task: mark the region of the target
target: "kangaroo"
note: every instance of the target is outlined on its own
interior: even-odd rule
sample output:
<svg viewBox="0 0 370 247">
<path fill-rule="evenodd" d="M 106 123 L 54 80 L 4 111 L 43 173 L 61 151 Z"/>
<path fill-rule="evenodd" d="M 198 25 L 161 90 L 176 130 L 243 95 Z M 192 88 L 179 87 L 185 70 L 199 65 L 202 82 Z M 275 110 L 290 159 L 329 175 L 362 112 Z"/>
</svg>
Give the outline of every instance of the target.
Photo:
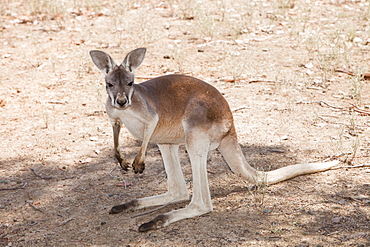
<svg viewBox="0 0 370 247">
<path fill-rule="evenodd" d="M 158 216 L 152 220 L 141 225 L 138 230 L 144 232 L 161 228 L 180 220 L 205 214 L 213 210 L 207 175 L 207 156 L 210 150 L 218 149 L 233 172 L 252 183 L 271 185 L 300 175 L 328 170 L 337 165 L 338 161 L 292 165 L 271 171 L 265 172 L 256 170 L 248 164 L 238 143 L 232 113 L 227 102 L 220 92 L 213 86 L 201 80 L 192 77 L 181 75 L 168 75 L 155 78 L 138 84 L 134 84 L 134 73 L 143 61 L 146 52 L 146 48 L 139 48 L 128 53 L 121 64 L 117 65 L 109 55 L 103 51 L 93 50 L 89 52 L 93 62 L 104 73 L 108 97 L 106 103 L 106 110 L 113 128 L 114 148 L 115 156 L 124 170 L 129 166 L 119 152 L 119 133 L 123 123 L 135 138 L 142 140 L 141 148 L 132 165 L 135 173 L 142 173 L 145 167 L 145 153 L 149 142 L 157 143 L 161 153 L 167 177 L 167 192 L 160 195 L 136 199 L 123 204 L 112 207 L 109 213 L 114 214 L 121 212 L 189 200 L 189 194 L 181 168 L 178 153 L 179 145 L 184 143 L 191 162 L 193 185 L 193 193 L 189 204 L 184 208 L 172 211 Z"/>
</svg>

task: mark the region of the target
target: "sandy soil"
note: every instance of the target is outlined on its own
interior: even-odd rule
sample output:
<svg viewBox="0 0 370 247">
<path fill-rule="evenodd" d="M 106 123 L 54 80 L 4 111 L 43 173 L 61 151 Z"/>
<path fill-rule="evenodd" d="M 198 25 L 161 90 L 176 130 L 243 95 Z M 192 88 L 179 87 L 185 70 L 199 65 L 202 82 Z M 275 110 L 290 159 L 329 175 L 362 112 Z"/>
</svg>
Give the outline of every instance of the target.
<svg viewBox="0 0 370 247">
<path fill-rule="evenodd" d="M 133 5 L 109 1 L 24 1 L 10 0 L 0 4 L 0 62 L 2 70 L 0 79 L 0 246 L 370 246 L 370 169 L 366 166 L 352 168 L 368 163 L 370 151 L 370 106 L 369 83 L 361 76 L 370 70 L 370 7 L 368 1 L 227 1 L 139 1 Z M 166 188 L 166 179 L 159 150 L 153 143 L 148 150 L 146 171 L 141 175 L 120 171 L 113 156 L 113 144 L 111 128 L 104 111 L 106 95 L 102 76 L 91 61 L 87 51 L 94 49 L 105 50 L 118 62 L 132 49 L 143 46 L 148 48 L 146 59 L 137 72 L 137 83 L 156 76 L 171 73 L 181 73 L 201 78 L 222 91 L 233 111 L 240 144 L 249 162 L 260 169 L 268 170 L 296 163 L 338 159 L 345 168 L 299 177 L 268 187 L 254 189 L 231 172 L 217 151 L 210 152 L 208 168 L 214 211 L 206 215 L 178 222 L 157 231 L 139 233 L 136 227 L 161 213 L 185 206 L 186 202 L 169 206 L 144 216 L 132 217 L 143 211 L 111 215 L 107 214 L 111 206 L 136 198 L 163 193 Z M 129 160 L 133 160 L 141 145 L 124 128 L 121 135 L 121 150 Z M 181 161 L 190 192 L 192 187 L 190 165 L 185 149 L 181 147 Z M 337 72 L 336 69 L 351 71 L 353 75 Z"/>
</svg>

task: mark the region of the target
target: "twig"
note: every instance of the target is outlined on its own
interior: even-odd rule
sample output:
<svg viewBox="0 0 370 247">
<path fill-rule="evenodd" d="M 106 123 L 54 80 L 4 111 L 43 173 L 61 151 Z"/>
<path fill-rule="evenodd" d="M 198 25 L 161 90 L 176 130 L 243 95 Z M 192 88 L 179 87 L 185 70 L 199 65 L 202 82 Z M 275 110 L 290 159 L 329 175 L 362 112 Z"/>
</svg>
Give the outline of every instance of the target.
<svg viewBox="0 0 370 247">
<path fill-rule="evenodd" d="M 370 111 L 363 109 L 362 109 L 357 106 L 353 104 L 350 104 L 353 106 L 349 108 L 352 109 L 353 109 L 353 110 L 362 114 L 365 114 L 370 115 Z"/>
<path fill-rule="evenodd" d="M 326 102 L 321 100 L 317 101 L 309 101 L 299 100 L 301 101 L 297 101 L 296 104 L 315 104 L 313 103 L 323 104 L 335 109 L 345 109 L 345 107 L 340 107 L 334 106 Z"/>
<path fill-rule="evenodd" d="M 25 187 L 28 183 L 26 181 L 22 186 L 18 187 L 8 188 L 0 188 L 0 191 L 5 190 L 11 190 L 24 189 Z"/>
<path fill-rule="evenodd" d="M 335 231 L 327 234 L 326 236 L 330 236 L 341 232 L 344 230 L 337 230 L 339 231 Z"/>
<path fill-rule="evenodd" d="M 70 219 L 61 224 L 61 226 L 63 226 L 70 222 L 74 220 L 73 218 L 71 219 Z"/>
<path fill-rule="evenodd" d="M 232 109 L 232 112 L 234 112 L 244 109 L 249 108 L 246 106 L 242 106 Z"/>
<path fill-rule="evenodd" d="M 35 207 L 33 204 L 33 202 L 28 202 L 29 206 L 35 210 L 40 212 L 44 213 L 44 211 Z"/>
<path fill-rule="evenodd" d="M 239 78 L 237 79 L 221 79 L 221 81 L 226 82 L 238 82 L 255 83 L 269 83 L 273 84 L 277 83 L 276 81 L 268 80 L 249 80 L 245 78 Z"/>
<path fill-rule="evenodd" d="M 334 70 L 335 72 L 344 73 L 352 76 L 356 76 L 355 75 L 353 72 L 340 69 L 336 69 Z M 362 73 L 364 74 L 360 74 L 360 77 L 366 80 L 370 80 L 370 73 Z"/>
<path fill-rule="evenodd" d="M 347 107 L 341 107 L 335 106 L 326 102 L 321 100 L 319 101 L 301 101 L 303 100 L 296 102 L 296 104 L 309 104 L 316 103 L 323 104 L 329 107 L 334 109 L 345 110 L 352 110 L 359 113 L 364 114 L 370 115 L 370 111 L 360 108 L 352 103 L 351 106 Z"/>
<path fill-rule="evenodd" d="M 31 226 L 36 225 L 41 222 L 49 220 L 50 219 L 43 219 L 35 222 L 31 222 L 30 224 Z"/>
<path fill-rule="evenodd" d="M 171 205 L 184 202 L 188 201 L 190 200 L 183 200 L 181 201 L 168 203 L 166 204 L 151 210 L 145 211 L 145 212 L 133 215 L 131 218 L 135 218 L 141 216 L 146 215 L 159 210 L 168 206 Z"/>
<path fill-rule="evenodd" d="M 336 72 L 343 73 L 353 76 L 355 74 L 352 72 L 341 69 L 335 69 L 334 71 Z"/>
<path fill-rule="evenodd" d="M 370 164 L 360 164 L 362 165 L 348 166 L 340 166 L 331 168 L 331 170 L 333 170 L 345 168 L 355 168 L 366 167 L 370 167 Z"/>
<path fill-rule="evenodd" d="M 345 107 L 342 107 L 334 106 L 324 101 L 318 101 L 318 103 L 327 105 L 328 106 L 335 109 L 345 109 Z M 313 103 L 315 103 L 314 101 Z"/>
<path fill-rule="evenodd" d="M 54 177 L 48 176 L 50 177 L 46 177 L 36 172 L 36 170 L 32 168 L 30 168 L 31 172 L 32 170 L 34 174 L 42 179 L 51 179 Z"/>
<path fill-rule="evenodd" d="M 50 101 L 47 103 L 52 104 L 66 104 L 66 102 L 56 101 Z"/>
<path fill-rule="evenodd" d="M 276 81 L 268 80 L 250 80 L 252 81 L 248 81 L 248 83 L 258 83 L 262 82 L 271 83 L 276 83 Z"/>
<path fill-rule="evenodd" d="M 115 176 L 111 173 L 117 168 L 115 166 L 109 173 L 110 177 L 111 177 L 118 180 L 123 182 L 124 184 L 124 188 L 126 189 L 127 188 L 127 184 L 121 177 Z"/>
</svg>

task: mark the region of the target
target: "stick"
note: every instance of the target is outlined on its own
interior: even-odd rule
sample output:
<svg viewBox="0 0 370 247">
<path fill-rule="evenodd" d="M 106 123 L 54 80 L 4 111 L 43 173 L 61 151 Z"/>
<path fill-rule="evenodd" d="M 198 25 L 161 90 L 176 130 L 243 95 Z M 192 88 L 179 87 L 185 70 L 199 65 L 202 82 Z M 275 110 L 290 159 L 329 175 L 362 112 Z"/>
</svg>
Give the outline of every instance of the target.
<svg viewBox="0 0 370 247">
<path fill-rule="evenodd" d="M 74 218 L 70 219 L 65 222 L 61 224 L 61 226 L 65 225 L 71 221 L 75 220 L 73 219 Z"/>
<path fill-rule="evenodd" d="M 278 83 L 276 81 L 268 80 L 250 80 L 252 81 L 248 81 L 248 83 L 258 83 L 262 82 L 269 83 Z"/>
<path fill-rule="evenodd" d="M 353 76 L 355 76 L 355 74 L 353 72 L 340 69 L 336 69 L 333 71 L 343 73 Z M 360 77 L 366 80 L 370 80 L 370 73 L 363 73 L 365 74 L 360 74 Z"/>
<path fill-rule="evenodd" d="M 35 225 L 41 222 L 49 220 L 50 219 L 44 219 L 37 221 L 29 224 L 32 226 Z"/>
<path fill-rule="evenodd" d="M 57 101 L 50 101 L 47 103 L 52 104 L 67 104 L 65 102 Z"/>
<path fill-rule="evenodd" d="M 339 231 L 335 231 L 327 234 L 327 236 L 330 236 L 341 232 L 344 230 L 337 230 Z"/>
<path fill-rule="evenodd" d="M 5 190 L 11 190 L 24 189 L 25 187 L 28 183 L 26 181 L 22 186 L 18 187 L 8 188 L 0 188 L 0 191 Z"/>
<path fill-rule="evenodd" d="M 32 168 L 30 168 L 31 172 L 32 170 L 34 174 L 42 179 L 51 179 L 54 177 L 49 176 L 51 177 L 46 177 L 36 172 L 36 170 Z"/>
<path fill-rule="evenodd" d="M 221 79 L 221 81 L 226 82 L 239 82 L 243 81 L 247 83 L 268 83 L 273 84 L 277 83 L 276 81 L 268 80 L 249 80 L 245 78 L 241 78 L 237 79 Z"/>
<path fill-rule="evenodd" d="M 362 165 L 348 166 L 340 166 L 331 168 L 331 170 L 333 170 L 345 168 L 355 168 L 366 167 L 370 167 L 370 164 L 360 164 Z"/>
<path fill-rule="evenodd" d="M 355 74 L 352 72 L 340 69 L 335 69 L 334 71 L 336 72 L 343 73 L 353 76 Z"/>
<path fill-rule="evenodd" d="M 345 109 L 345 107 L 340 107 L 334 106 L 326 102 L 321 100 L 319 101 L 307 101 L 299 100 L 301 101 L 297 101 L 296 104 L 311 104 L 315 103 L 324 104 L 332 108 L 337 109 Z"/>
<path fill-rule="evenodd" d="M 324 101 L 320 101 L 322 100 L 318 101 L 308 101 L 310 102 L 300 101 L 296 102 L 297 104 L 306 103 L 304 104 L 316 103 L 323 104 L 329 107 L 335 109 L 346 110 L 352 110 L 359 113 L 364 114 L 370 115 L 370 111 L 360 108 L 352 103 L 351 106 L 347 107 L 341 107 L 335 106 Z"/>
<path fill-rule="evenodd" d="M 249 108 L 246 106 L 242 106 L 232 109 L 232 112 L 234 112 L 244 109 Z"/>
<path fill-rule="evenodd" d="M 365 114 L 370 115 L 370 111 L 363 109 L 362 109 L 357 106 L 353 104 L 350 104 L 353 106 L 349 108 L 352 109 L 353 109 L 353 110 L 362 114 Z"/>
<path fill-rule="evenodd" d="M 29 206 L 35 210 L 40 212 L 44 213 L 44 211 L 35 207 L 33 204 L 33 202 L 28 202 Z"/>
</svg>

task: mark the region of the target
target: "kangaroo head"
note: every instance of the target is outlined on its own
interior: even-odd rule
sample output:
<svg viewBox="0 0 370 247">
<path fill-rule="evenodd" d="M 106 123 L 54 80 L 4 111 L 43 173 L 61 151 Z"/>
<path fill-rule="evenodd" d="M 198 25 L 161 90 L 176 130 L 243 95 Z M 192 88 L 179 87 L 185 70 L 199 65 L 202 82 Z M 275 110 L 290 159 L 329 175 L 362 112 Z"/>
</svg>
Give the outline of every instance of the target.
<svg viewBox="0 0 370 247">
<path fill-rule="evenodd" d="M 90 51 L 90 55 L 95 65 L 102 71 L 105 76 L 106 88 L 108 94 L 112 105 L 117 108 L 125 108 L 131 105 L 131 98 L 133 94 L 134 90 L 134 72 L 137 67 L 139 67 L 143 60 L 146 52 L 146 48 L 140 48 L 134 50 L 127 54 L 125 58 L 121 64 L 117 65 L 110 56 L 106 53 L 102 51 L 94 50 Z"/>
</svg>

